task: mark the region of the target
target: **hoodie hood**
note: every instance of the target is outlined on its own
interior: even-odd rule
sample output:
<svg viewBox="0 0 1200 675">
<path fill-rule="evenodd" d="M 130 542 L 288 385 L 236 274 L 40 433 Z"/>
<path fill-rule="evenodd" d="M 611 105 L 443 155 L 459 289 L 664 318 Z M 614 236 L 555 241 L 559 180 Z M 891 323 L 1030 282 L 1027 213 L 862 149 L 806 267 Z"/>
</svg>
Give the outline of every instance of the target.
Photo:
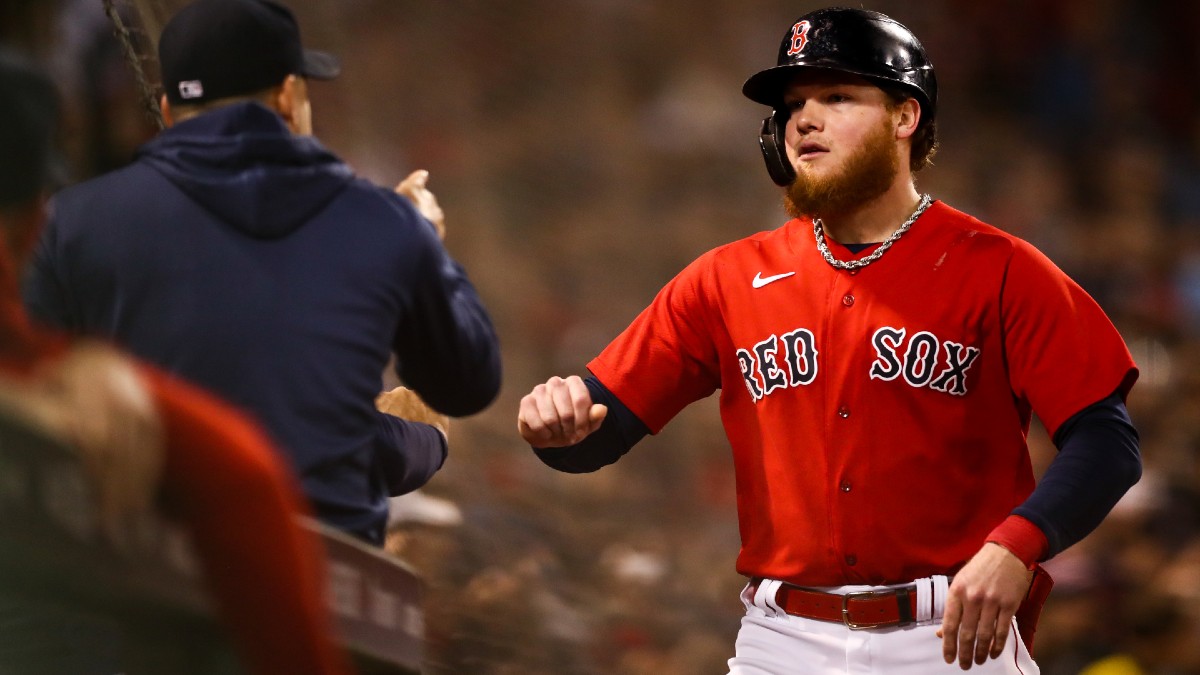
<svg viewBox="0 0 1200 675">
<path fill-rule="evenodd" d="M 297 229 L 328 204 L 354 178 L 351 169 L 312 137 L 292 134 L 278 115 L 257 102 L 243 102 L 220 108 L 180 123 L 168 129 L 139 149 L 138 158 L 162 174 L 191 198 L 230 225 L 255 238 L 269 239 L 282 237 Z"/>
</svg>

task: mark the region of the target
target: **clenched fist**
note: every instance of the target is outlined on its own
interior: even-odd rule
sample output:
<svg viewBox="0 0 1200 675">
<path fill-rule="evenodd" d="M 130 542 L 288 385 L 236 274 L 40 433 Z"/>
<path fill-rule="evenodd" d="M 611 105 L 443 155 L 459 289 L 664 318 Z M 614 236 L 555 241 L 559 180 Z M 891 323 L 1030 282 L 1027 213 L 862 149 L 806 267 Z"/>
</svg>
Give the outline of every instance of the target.
<svg viewBox="0 0 1200 675">
<path fill-rule="evenodd" d="M 518 415 L 518 432 L 532 446 L 538 448 L 561 447 L 577 444 L 600 427 L 607 414 L 607 406 L 600 404 L 594 404 L 589 391 L 581 378 L 577 376 L 563 378 L 555 376 L 543 384 L 539 384 L 521 400 Z"/>
</svg>

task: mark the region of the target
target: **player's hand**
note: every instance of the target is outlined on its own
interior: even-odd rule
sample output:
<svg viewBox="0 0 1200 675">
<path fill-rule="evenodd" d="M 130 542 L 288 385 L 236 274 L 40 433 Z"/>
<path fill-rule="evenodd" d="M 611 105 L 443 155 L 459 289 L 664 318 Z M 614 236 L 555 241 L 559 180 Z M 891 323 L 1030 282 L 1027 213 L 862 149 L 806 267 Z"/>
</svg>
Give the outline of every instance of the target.
<svg viewBox="0 0 1200 675">
<path fill-rule="evenodd" d="M 439 239 L 444 240 L 446 232 L 444 220 L 444 213 L 435 196 L 426 186 L 429 175 L 428 170 L 417 170 L 410 174 L 396 186 L 395 192 L 409 199 L 421 214 L 435 226 Z"/>
<path fill-rule="evenodd" d="M 1002 546 L 989 542 L 956 574 L 949 589 L 942 627 L 937 634 L 942 638 L 943 655 L 946 663 L 953 664 L 956 660 L 963 670 L 969 669 L 972 663 L 982 665 L 988 657 L 997 658 L 1002 654 L 1009 635 L 1013 617 L 1028 592 L 1032 575 L 1021 560 Z"/>
<path fill-rule="evenodd" d="M 112 348 L 98 343 L 84 343 L 76 345 L 61 359 L 38 370 L 31 379 L 18 382 L 5 382 L 3 398 L 14 411 L 68 444 L 79 454 L 88 478 L 95 488 L 100 526 L 112 543 L 124 544 L 129 518 L 151 512 L 158 492 L 164 461 L 164 430 L 152 397 L 132 361 Z M 15 392 L 20 397 L 17 402 L 10 398 Z"/>
<path fill-rule="evenodd" d="M 390 391 L 380 394 L 376 399 L 376 408 L 385 413 L 411 421 L 427 424 L 436 428 L 448 439 L 448 432 L 450 424 L 449 417 L 434 410 L 425 403 L 416 392 L 401 385 Z"/>
<path fill-rule="evenodd" d="M 607 407 L 601 404 L 594 404 L 586 386 L 579 376 L 571 376 L 565 379 L 556 376 L 537 386 L 521 400 L 518 415 L 518 431 L 525 441 L 535 448 L 563 447 L 578 443 L 599 428 L 607 413 Z"/>
</svg>

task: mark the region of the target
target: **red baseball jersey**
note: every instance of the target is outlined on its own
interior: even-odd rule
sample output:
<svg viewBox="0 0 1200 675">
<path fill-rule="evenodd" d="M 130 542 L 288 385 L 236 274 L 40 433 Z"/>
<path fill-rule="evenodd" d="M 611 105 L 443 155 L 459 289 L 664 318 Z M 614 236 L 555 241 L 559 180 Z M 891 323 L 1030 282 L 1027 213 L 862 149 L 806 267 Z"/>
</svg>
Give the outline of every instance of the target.
<svg viewBox="0 0 1200 675">
<path fill-rule="evenodd" d="M 1091 297 L 1030 244 L 936 201 L 879 260 L 856 271 L 834 269 L 818 253 L 811 220 L 801 219 L 710 251 L 684 269 L 588 368 L 655 433 L 685 406 L 720 389 L 721 418 L 734 455 L 742 547 L 737 571 L 808 586 L 897 583 L 956 570 L 980 548 L 989 534 L 1036 486 L 1025 438 L 1034 411 L 1052 434 L 1071 415 L 1117 391 L 1127 394 L 1138 373 L 1121 335 Z M 838 245 L 828 244 L 842 261 L 861 257 Z"/>
</svg>

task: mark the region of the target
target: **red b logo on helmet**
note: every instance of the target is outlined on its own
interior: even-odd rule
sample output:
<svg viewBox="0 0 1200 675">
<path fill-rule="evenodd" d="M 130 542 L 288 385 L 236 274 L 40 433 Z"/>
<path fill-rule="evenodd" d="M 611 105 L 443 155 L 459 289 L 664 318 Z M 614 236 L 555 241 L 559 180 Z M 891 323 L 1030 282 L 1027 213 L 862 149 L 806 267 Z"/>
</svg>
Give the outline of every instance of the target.
<svg viewBox="0 0 1200 675">
<path fill-rule="evenodd" d="M 801 53 L 805 47 L 808 41 L 807 35 L 811 26 L 810 21 L 803 20 L 796 23 L 793 27 L 790 47 L 787 52 L 787 56 L 795 56 Z"/>
</svg>

